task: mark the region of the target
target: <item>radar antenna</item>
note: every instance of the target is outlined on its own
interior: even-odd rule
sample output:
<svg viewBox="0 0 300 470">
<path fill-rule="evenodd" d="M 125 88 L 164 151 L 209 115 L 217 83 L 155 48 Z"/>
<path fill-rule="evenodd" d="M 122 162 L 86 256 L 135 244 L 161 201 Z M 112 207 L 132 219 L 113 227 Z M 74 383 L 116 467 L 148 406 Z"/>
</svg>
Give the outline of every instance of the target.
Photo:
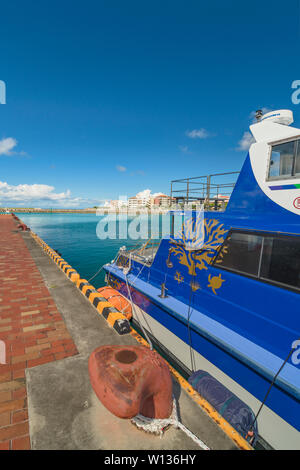
<svg viewBox="0 0 300 470">
<path fill-rule="evenodd" d="M 259 109 L 258 111 L 257 109 L 255 116 L 257 121 L 259 122 L 261 119 L 263 115 L 263 111 Z"/>
</svg>

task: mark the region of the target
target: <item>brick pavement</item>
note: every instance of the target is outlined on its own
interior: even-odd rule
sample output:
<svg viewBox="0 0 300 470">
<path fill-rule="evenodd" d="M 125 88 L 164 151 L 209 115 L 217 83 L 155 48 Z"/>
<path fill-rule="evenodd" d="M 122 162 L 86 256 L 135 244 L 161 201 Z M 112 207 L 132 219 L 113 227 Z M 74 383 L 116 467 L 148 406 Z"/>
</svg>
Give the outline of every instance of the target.
<svg viewBox="0 0 300 470">
<path fill-rule="evenodd" d="M 0 450 L 21 450 L 30 449 L 29 424 L 27 406 L 27 395 L 25 369 L 72 356 L 78 353 L 75 345 L 33 259 L 23 240 L 21 233 L 15 233 L 18 224 L 11 215 L 0 215 L 0 340 L 5 343 L 6 355 L 5 364 L 1 364 L 0 356 Z"/>
</svg>

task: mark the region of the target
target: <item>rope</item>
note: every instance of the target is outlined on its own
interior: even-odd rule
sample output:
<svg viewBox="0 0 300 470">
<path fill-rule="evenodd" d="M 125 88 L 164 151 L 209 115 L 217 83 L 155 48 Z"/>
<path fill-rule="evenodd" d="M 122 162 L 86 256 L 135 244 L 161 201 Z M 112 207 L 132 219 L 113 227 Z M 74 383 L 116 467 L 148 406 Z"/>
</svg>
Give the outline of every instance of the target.
<svg viewBox="0 0 300 470">
<path fill-rule="evenodd" d="M 128 273 L 125 273 L 126 282 L 128 291 L 130 297 L 131 303 L 132 308 L 135 314 L 135 316 L 139 324 L 139 325 L 143 332 L 148 342 L 151 352 L 153 349 L 153 345 L 151 340 L 143 326 L 135 309 L 135 305 L 132 300 L 131 293 L 128 283 L 127 276 Z M 144 268 L 147 265 L 143 265 L 142 269 L 141 269 L 131 283 L 131 287 L 133 287 L 136 281 L 142 272 Z M 143 310 L 141 308 L 142 315 L 144 319 L 145 323 L 146 322 Z M 130 255 L 130 265 L 131 263 L 131 253 Z"/>
<path fill-rule="evenodd" d="M 193 283 L 196 275 L 195 268 L 195 261 L 193 261 L 193 268 L 192 279 L 190 284 L 189 303 L 188 307 L 187 324 L 188 332 L 189 346 L 190 354 L 191 366 L 192 372 L 195 372 L 196 368 L 196 364 L 195 360 L 194 351 L 192 347 L 192 343 L 190 327 L 190 321 L 193 310 L 192 306 L 194 299 L 194 292 L 192 288 L 192 281 Z"/>
<path fill-rule="evenodd" d="M 135 318 L 136 318 L 142 331 L 143 331 L 145 338 L 146 338 L 152 352 L 153 348 L 153 345 L 146 331 L 143 326 L 135 309 L 135 305 L 133 302 L 130 289 L 129 286 L 127 276 L 128 273 L 124 273 L 125 275 L 126 284 L 128 292 L 129 297 L 131 304 L 132 309 L 135 314 Z M 130 256 L 130 262 L 131 260 L 131 254 Z M 138 276 L 136 276 L 135 280 L 136 280 Z M 141 269 L 140 273 L 142 271 Z"/>
<path fill-rule="evenodd" d="M 246 440 L 249 436 L 250 440 L 250 444 L 253 441 L 254 437 L 253 429 L 255 424 L 262 409 L 265 404 L 267 399 L 276 380 L 278 376 L 291 356 L 294 351 L 295 351 L 296 347 L 292 347 L 288 355 L 275 375 L 264 398 L 257 413 L 251 426 L 246 436 Z"/>
<path fill-rule="evenodd" d="M 97 274 L 94 274 L 90 279 L 89 278 L 87 282 L 89 282 L 97 276 L 101 271 L 104 267 L 104 265 L 102 266 L 101 267 L 96 273 Z"/>
<path fill-rule="evenodd" d="M 134 312 L 140 326 L 150 346 L 150 350 L 153 350 L 153 346 L 151 341 L 145 330 L 142 325 L 136 312 L 132 299 L 131 294 L 128 283 L 127 276 L 131 268 L 131 252 L 130 254 L 129 266 L 127 269 L 123 267 L 123 271 L 125 275 L 125 278 L 128 292 L 130 299 L 131 306 Z M 117 264 L 119 258 L 123 252 L 125 247 L 121 247 L 119 250 L 112 263 Z M 89 282 L 93 279 L 101 272 L 105 265 L 104 265 L 100 267 L 100 269 L 86 282 Z M 135 282 L 143 270 L 145 266 L 144 264 L 142 268 L 138 273 L 137 276 L 136 276 L 131 284 L 133 286 Z M 123 310 L 122 313 L 124 313 Z"/>
<path fill-rule="evenodd" d="M 90 282 L 93 279 L 101 272 L 105 265 L 102 265 L 98 271 L 89 279 L 86 281 Z M 120 252 L 121 248 L 120 248 L 112 262 L 112 264 L 117 263 L 120 256 Z"/>
<path fill-rule="evenodd" d="M 126 284 L 130 301 L 132 309 L 135 314 L 135 318 L 136 318 L 142 331 L 143 331 L 145 338 L 146 338 L 151 350 L 153 350 L 153 345 L 146 331 L 143 326 L 135 309 L 135 306 L 132 299 L 131 293 L 128 282 L 127 276 L 130 271 L 131 267 L 131 254 L 130 252 L 129 260 L 129 264 L 128 268 L 123 268 L 123 271 L 125 276 Z M 117 263 L 119 258 L 124 250 L 125 247 L 121 247 L 123 248 L 120 248 L 114 260 L 113 259 L 113 263 Z M 142 268 L 138 273 L 133 280 L 134 281 L 130 284 L 133 288 L 134 284 L 142 272 L 144 268 L 146 265 L 144 264 Z M 89 282 L 99 274 L 104 267 L 104 265 L 87 281 Z"/>
<path fill-rule="evenodd" d="M 158 419 L 146 417 L 140 414 L 131 419 L 131 422 L 136 425 L 139 429 L 143 429 L 144 431 L 156 434 L 162 437 L 164 432 L 169 426 L 174 425 L 176 429 L 180 429 L 198 445 L 201 449 L 206 450 L 211 450 L 208 446 L 185 426 L 179 421 L 178 416 L 176 402 L 175 398 L 173 398 L 173 407 L 172 412 L 170 417 L 166 419 Z"/>
<path fill-rule="evenodd" d="M 141 269 L 131 283 L 132 288 L 133 287 L 136 281 L 142 272 L 146 265 L 143 265 L 142 269 Z"/>
</svg>

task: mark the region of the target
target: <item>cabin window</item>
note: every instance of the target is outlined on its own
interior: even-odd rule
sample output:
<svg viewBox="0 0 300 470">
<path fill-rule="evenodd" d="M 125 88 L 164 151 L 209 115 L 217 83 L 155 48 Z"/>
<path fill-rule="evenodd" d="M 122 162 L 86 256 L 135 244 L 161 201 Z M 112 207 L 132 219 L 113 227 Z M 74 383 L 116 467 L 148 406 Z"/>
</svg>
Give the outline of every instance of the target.
<svg viewBox="0 0 300 470">
<path fill-rule="evenodd" d="M 221 248 L 214 262 L 214 266 L 254 277 L 261 280 L 299 290 L 300 288 L 300 238 L 291 236 L 282 236 L 260 235 L 242 232 L 236 232 L 232 231 L 228 236 Z"/>
<path fill-rule="evenodd" d="M 295 165 L 294 172 L 295 176 L 300 177 L 300 142 L 298 141 L 297 149 L 296 154 L 295 161 Z"/>
<path fill-rule="evenodd" d="M 300 140 L 295 141 L 287 142 L 277 145 L 272 146 L 271 157 L 270 159 L 268 180 L 276 179 L 281 179 L 295 177 L 300 177 Z"/>
<path fill-rule="evenodd" d="M 294 287 L 300 288 L 300 240 L 296 238 L 294 240 L 290 237 L 286 238 L 265 237 L 260 273 L 260 277 L 266 279 Z"/>
<path fill-rule="evenodd" d="M 271 154 L 269 170 L 269 179 L 275 179 L 286 178 L 294 176 L 296 153 L 297 141 L 291 141 L 293 142 L 288 142 L 277 145 L 272 146 L 272 150 Z"/>
<path fill-rule="evenodd" d="M 258 275 L 258 270 L 261 252 L 262 240 L 262 236 L 236 232 L 232 232 L 226 240 L 215 262 L 218 265 L 228 269 L 256 276 Z"/>
</svg>

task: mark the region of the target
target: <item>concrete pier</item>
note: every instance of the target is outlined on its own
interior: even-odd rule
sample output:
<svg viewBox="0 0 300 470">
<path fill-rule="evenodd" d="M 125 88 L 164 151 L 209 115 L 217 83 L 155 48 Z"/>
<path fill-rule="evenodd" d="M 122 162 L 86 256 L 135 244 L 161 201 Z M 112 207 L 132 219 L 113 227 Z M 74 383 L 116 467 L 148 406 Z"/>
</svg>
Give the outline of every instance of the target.
<svg viewBox="0 0 300 470">
<path fill-rule="evenodd" d="M 87 364 L 90 353 L 99 345 L 138 345 L 133 335 L 120 336 L 108 324 L 96 309 L 36 242 L 29 232 L 18 232 L 16 223 L 10 215 L 1 215 L 0 222 L 0 338 L 6 344 L 6 364 L 0 364 L 0 449 L 82 449 L 93 450 L 135 449 L 199 450 L 198 446 L 182 431 L 171 427 L 161 438 L 140 431 L 127 420 L 119 419 L 107 411 L 96 397 L 90 384 Z M 181 422 L 212 449 L 238 449 L 234 442 L 186 392 L 174 378 L 174 394 L 176 398 Z"/>
</svg>

